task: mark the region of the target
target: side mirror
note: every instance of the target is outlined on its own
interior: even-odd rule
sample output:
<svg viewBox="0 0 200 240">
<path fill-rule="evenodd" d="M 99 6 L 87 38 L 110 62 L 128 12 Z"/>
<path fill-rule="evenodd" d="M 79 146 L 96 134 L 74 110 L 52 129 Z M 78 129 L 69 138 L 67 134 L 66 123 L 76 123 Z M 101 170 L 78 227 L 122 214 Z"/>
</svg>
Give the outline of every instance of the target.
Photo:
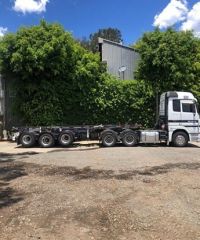
<svg viewBox="0 0 200 240">
<path fill-rule="evenodd" d="M 193 110 L 192 108 L 193 113 L 199 112 L 197 113 L 199 113 L 200 108 L 199 107 L 199 102 L 198 104 L 197 100 L 193 100 L 194 105 L 193 103 Z"/>
<path fill-rule="evenodd" d="M 192 111 L 195 115 L 196 111 L 196 107 L 195 106 L 197 105 L 193 104 L 192 105 Z"/>
</svg>

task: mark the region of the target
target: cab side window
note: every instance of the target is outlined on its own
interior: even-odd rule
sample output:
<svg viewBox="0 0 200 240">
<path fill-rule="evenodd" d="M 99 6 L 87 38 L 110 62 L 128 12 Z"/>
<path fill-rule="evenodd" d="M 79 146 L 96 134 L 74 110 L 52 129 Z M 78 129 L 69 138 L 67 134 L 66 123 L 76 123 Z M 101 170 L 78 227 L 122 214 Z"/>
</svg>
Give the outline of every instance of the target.
<svg viewBox="0 0 200 240">
<path fill-rule="evenodd" d="M 181 112 L 181 109 L 180 100 L 173 100 L 173 111 L 176 112 Z"/>
<path fill-rule="evenodd" d="M 195 113 L 196 112 L 195 105 L 196 104 L 186 103 L 182 103 L 182 111 L 188 113 Z"/>
</svg>

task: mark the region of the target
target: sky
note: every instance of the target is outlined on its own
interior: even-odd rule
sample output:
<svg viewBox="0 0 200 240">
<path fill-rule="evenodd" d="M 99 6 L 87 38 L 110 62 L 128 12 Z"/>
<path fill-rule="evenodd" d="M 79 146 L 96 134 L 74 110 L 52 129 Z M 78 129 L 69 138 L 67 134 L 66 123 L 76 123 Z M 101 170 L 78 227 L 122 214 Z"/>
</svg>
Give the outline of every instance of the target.
<svg viewBox="0 0 200 240">
<path fill-rule="evenodd" d="M 200 38 L 200 1 L 196 0 L 113 0 L 103 0 L 99 1 L 95 0 L 0 0 L 0 37 L 9 32 L 16 32 L 20 26 L 30 26 L 38 24 L 42 18 L 49 22 L 57 22 L 63 25 L 66 30 L 71 32 L 77 38 L 87 37 L 92 33 L 96 32 L 98 29 L 110 27 L 117 28 L 122 32 L 122 36 L 126 45 L 132 44 L 140 38 L 144 32 L 153 30 L 156 26 L 163 30 L 172 25 L 178 30 L 193 30 L 196 36 Z"/>
</svg>

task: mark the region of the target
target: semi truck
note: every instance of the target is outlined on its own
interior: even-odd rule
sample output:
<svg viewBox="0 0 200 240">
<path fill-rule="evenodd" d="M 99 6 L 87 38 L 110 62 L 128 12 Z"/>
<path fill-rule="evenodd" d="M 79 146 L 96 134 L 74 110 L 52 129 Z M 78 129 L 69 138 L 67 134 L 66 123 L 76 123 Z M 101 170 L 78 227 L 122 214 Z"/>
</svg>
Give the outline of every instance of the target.
<svg viewBox="0 0 200 240">
<path fill-rule="evenodd" d="M 75 141 L 90 140 L 99 140 L 104 147 L 112 147 L 121 142 L 124 146 L 131 147 L 135 146 L 140 143 L 159 144 L 157 143 L 169 144 L 178 147 L 184 147 L 191 141 L 200 141 L 200 117 L 198 109 L 199 109 L 197 100 L 191 92 L 177 92 L 173 91 L 163 93 L 160 97 L 159 114 L 159 118 L 154 128 L 155 129 L 141 129 L 135 125 L 108 125 L 86 126 L 66 126 L 44 127 L 22 127 L 17 129 L 16 140 L 18 145 L 22 145 L 24 147 L 31 147 L 38 145 L 44 148 L 48 148 L 52 147 L 56 144 L 65 147 L 71 146 Z M 141 111 L 145 111 L 145 109 L 141 109 Z"/>
</svg>

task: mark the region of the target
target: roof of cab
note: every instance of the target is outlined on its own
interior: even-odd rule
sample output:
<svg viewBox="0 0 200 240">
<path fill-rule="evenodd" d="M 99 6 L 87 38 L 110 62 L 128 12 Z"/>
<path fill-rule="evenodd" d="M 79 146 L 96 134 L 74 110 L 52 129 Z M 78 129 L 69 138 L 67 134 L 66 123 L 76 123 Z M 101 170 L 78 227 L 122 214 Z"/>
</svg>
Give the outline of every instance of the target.
<svg viewBox="0 0 200 240">
<path fill-rule="evenodd" d="M 189 99 L 193 100 L 194 99 L 195 101 L 195 98 L 193 94 L 189 92 L 179 92 L 175 91 L 173 92 L 167 92 L 167 97 L 172 98 L 185 99 Z"/>
</svg>

